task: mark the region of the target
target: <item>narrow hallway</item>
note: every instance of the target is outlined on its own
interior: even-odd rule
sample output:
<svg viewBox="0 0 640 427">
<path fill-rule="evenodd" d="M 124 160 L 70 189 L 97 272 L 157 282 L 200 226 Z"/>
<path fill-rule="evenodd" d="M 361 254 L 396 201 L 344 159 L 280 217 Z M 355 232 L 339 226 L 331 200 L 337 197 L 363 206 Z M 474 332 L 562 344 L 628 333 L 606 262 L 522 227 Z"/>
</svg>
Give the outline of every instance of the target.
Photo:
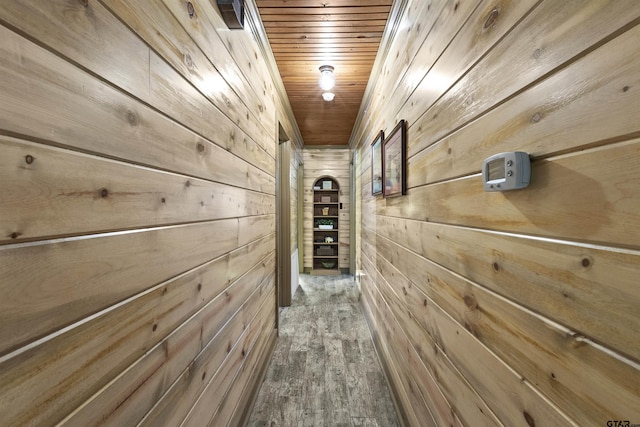
<svg viewBox="0 0 640 427">
<path fill-rule="evenodd" d="M 254 406 L 248 426 L 397 426 L 398 422 L 387 384 L 375 352 L 371 338 L 360 307 L 357 288 L 351 276 L 318 276 L 300 275 L 300 285 L 290 306 L 281 310 L 280 321 L 280 333 L 274 353 Z"/>
</svg>

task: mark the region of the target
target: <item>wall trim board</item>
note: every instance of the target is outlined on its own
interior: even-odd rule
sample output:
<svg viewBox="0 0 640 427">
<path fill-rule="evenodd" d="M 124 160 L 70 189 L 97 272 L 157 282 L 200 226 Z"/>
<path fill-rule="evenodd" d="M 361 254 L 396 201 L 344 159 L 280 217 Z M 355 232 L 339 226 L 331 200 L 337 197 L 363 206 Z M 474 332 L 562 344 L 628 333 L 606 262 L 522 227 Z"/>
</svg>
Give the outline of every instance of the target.
<svg viewBox="0 0 640 427">
<path fill-rule="evenodd" d="M 304 219 L 304 172 L 304 163 L 302 160 L 302 150 L 299 150 L 299 160 L 297 178 L 297 227 L 298 261 L 298 274 L 304 272 Z"/>
<path fill-rule="evenodd" d="M 296 249 L 291 256 L 291 287 L 290 285 L 291 293 L 291 298 L 292 300 L 297 289 L 299 285 L 299 268 L 298 270 L 299 262 L 299 249 Z"/>
<path fill-rule="evenodd" d="M 278 143 L 277 166 L 277 177 L 276 184 L 277 190 L 276 231 L 277 241 L 276 245 L 277 263 L 277 297 L 279 306 L 284 307 L 291 305 L 291 245 L 290 236 L 291 230 L 290 183 L 291 153 L 290 149 L 291 144 L 287 137 L 286 141 Z M 280 313 L 279 312 L 276 306 L 276 313 Z"/>
</svg>

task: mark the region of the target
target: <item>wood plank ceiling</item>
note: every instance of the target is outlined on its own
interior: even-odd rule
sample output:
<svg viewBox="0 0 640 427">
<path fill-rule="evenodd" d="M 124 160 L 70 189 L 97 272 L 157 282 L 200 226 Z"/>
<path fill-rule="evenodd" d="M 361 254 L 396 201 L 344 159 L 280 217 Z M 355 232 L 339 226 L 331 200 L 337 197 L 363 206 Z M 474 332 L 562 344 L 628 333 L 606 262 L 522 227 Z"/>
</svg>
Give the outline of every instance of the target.
<svg viewBox="0 0 640 427">
<path fill-rule="evenodd" d="M 355 122 L 393 0 L 255 0 L 257 5 L 297 122 L 300 129 L 305 146 L 322 145 L 347 145 Z M 324 101 L 318 82 L 320 76 L 319 67 L 323 65 L 332 65 L 335 69 L 336 86 L 330 91 L 335 92 L 335 99 L 330 102 Z"/>
</svg>

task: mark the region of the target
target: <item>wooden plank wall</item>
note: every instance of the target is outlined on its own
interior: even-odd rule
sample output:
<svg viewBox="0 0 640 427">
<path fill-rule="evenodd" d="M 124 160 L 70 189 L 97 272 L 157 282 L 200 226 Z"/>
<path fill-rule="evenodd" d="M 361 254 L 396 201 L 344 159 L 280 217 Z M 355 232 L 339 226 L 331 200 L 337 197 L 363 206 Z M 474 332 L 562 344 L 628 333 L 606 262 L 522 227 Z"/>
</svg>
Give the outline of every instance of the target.
<svg viewBox="0 0 640 427">
<path fill-rule="evenodd" d="M 303 149 L 304 175 L 303 179 L 304 187 L 304 197 L 303 206 L 304 216 L 303 220 L 304 240 L 304 267 L 307 271 L 312 269 L 313 263 L 312 255 L 313 251 L 313 184 L 319 177 L 330 176 L 336 179 L 340 185 L 339 202 L 343 204 L 339 214 L 339 230 L 338 234 L 339 252 L 339 268 L 344 269 L 349 269 L 349 220 L 350 188 L 349 184 L 350 174 L 350 150 L 346 148 L 305 148 Z"/>
<path fill-rule="evenodd" d="M 609 419 L 640 423 L 640 286 L 640 49 L 640 2 L 632 0 L 592 1 L 408 1 L 386 55 L 379 57 L 382 72 L 372 85 L 351 143 L 358 155 L 359 219 L 357 225 L 358 263 L 365 311 L 407 424 L 416 426 L 499 425 L 512 426 L 557 425 L 607 425 Z M 401 118 L 408 121 L 408 195 L 390 200 L 371 196 L 369 144 L 381 128 L 388 133 Z M 479 172 L 483 159 L 495 153 L 520 150 L 532 155 L 532 185 L 526 190 L 501 193 L 484 193 Z"/>
<path fill-rule="evenodd" d="M 227 31 L 217 10 L 208 0 L 191 0 L 192 11 L 183 0 L 0 1 L 0 425 L 158 425 L 234 425 L 245 414 L 248 400 L 275 339 L 275 164 L 277 120 L 285 117 L 261 52 L 249 31 Z M 293 123 L 282 123 L 292 136 Z"/>
</svg>

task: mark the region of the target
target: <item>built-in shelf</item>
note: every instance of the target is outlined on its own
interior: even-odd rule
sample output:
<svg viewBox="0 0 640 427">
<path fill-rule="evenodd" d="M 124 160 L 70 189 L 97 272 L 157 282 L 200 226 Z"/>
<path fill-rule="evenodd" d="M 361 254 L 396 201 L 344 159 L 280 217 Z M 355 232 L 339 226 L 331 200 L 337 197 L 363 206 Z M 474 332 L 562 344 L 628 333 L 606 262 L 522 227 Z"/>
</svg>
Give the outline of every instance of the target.
<svg viewBox="0 0 640 427">
<path fill-rule="evenodd" d="M 327 275 L 340 274 L 339 265 L 339 244 L 338 240 L 339 228 L 339 185 L 335 179 L 328 177 L 318 178 L 314 184 L 313 207 L 313 263 L 312 274 L 317 275 Z M 333 229 L 322 229 L 318 228 L 319 222 L 330 220 L 333 222 Z M 323 188 L 325 182 L 331 183 L 331 189 Z M 330 238 L 333 242 L 326 242 L 326 238 Z M 331 268 L 326 267 L 331 263 Z"/>
</svg>

